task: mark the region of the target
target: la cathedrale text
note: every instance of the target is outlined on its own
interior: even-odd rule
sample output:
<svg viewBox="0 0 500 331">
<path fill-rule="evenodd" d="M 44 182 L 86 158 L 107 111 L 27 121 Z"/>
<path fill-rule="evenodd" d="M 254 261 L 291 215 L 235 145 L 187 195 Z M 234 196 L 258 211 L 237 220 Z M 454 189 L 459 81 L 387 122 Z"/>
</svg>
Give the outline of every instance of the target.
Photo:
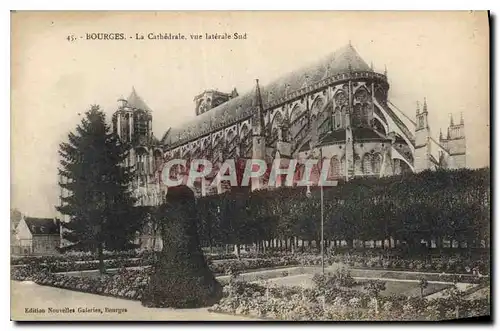
<svg viewBox="0 0 500 331">
<path fill-rule="evenodd" d="M 236 40 L 247 39 L 247 33 L 224 33 L 220 34 L 216 33 L 192 34 L 187 35 L 180 33 L 152 33 L 144 34 L 136 33 L 135 39 L 140 40 L 148 39 L 151 40 L 204 40 Z"/>
</svg>

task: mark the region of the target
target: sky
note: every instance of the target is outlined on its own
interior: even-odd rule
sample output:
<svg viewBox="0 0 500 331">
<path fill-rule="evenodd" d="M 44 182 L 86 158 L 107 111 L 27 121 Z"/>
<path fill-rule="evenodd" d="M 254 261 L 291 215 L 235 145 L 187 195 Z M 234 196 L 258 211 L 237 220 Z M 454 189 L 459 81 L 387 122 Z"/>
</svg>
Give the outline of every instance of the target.
<svg viewBox="0 0 500 331">
<path fill-rule="evenodd" d="M 411 118 L 415 117 L 416 102 L 426 98 L 432 135 L 437 138 L 441 127 L 445 133 L 452 113 L 456 123 L 463 112 L 467 145 L 467 167 L 476 168 L 489 166 L 489 30 L 486 12 L 171 12 L 58 12 L 18 13 L 12 15 L 11 46 L 11 206 L 30 216 L 54 218 L 59 192 L 57 184 L 58 146 L 75 127 L 91 104 L 99 104 L 110 117 L 118 105 L 117 99 L 129 96 L 133 86 L 153 111 L 153 132 L 159 139 L 169 127 L 178 127 L 195 116 L 193 97 L 207 88 L 230 92 L 235 86 L 241 95 L 252 89 L 257 77 L 263 86 L 284 74 L 314 62 L 350 42 L 365 61 L 381 73 L 386 66 L 390 85 L 389 99 Z M 248 34 L 245 40 L 189 40 L 189 34 L 224 33 Z M 125 33 L 127 40 L 86 40 L 86 33 Z M 184 33 L 188 40 L 148 40 L 147 33 Z M 145 35 L 145 40 L 135 40 L 135 33 Z M 67 36 L 74 36 L 76 41 L 69 41 Z"/>
</svg>

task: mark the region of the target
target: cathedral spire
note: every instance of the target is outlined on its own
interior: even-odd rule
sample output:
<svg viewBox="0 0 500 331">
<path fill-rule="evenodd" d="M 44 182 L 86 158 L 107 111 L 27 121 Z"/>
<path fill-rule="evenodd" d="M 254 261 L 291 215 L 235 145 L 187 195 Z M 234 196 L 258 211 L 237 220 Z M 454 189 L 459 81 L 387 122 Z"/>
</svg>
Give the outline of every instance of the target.
<svg viewBox="0 0 500 331">
<path fill-rule="evenodd" d="M 327 64 L 326 66 L 325 73 L 323 77 L 323 79 L 327 78 L 329 76 L 330 72 L 330 64 Z"/>
<path fill-rule="evenodd" d="M 442 130 L 440 127 L 439 140 L 442 141 L 443 139 Z"/>
<path fill-rule="evenodd" d="M 418 100 L 416 102 L 416 115 L 418 116 L 420 113 L 420 104 Z"/>
<path fill-rule="evenodd" d="M 387 65 L 384 65 L 384 74 L 387 78 L 388 70 L 387 69 Z"/>
<path fill-rule="evenodd" d="M 288 96 L 289 88 L 290 88 L 290 84 L 286 83 L 285 84 L 285 96 Z M 257 84 L 258 86 L 258 83 Z"/>
<path fill-rule="evenodd" d="M 464 123 L 463 112 L 461 112 L 460 124 L 463 125 L 464 125 Z"/>
<path fill-rule="evenodd" d="M 310 78 L 309 74 L 306 73 L 304 76 L 304 82 L 306 88 L 308 86 L 309 78 Z"/>
<path fill-rule="evenodd" d="M 454 126 L 453 114 L 450 113 L 450 126 Z"/>
<path fill-rule="evenodd" d="M 424 97 L 423 112 L 426 113 L 427 113 L 427 106 L 426 97 Z"/>
</svg>

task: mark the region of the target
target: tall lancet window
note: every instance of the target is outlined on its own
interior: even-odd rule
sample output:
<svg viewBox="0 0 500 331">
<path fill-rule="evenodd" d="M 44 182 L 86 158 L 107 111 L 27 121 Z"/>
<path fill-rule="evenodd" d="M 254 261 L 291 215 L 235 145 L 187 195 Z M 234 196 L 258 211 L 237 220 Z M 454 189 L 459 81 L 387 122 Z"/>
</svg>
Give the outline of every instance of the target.
<svg viewBox="0 0 500 331">
<path fill-rule="evenodd" d="M 354 172 L 356 176 L 360 176 L 363 175 L 362 166 L 361 160 L 359 155 L 356 154 L 354 157 Z"/>
<path fill-rule="evenodd" d="M 329 177 L 332 179 L 337 179 L 341 177 L 341 165 L 337 157 L 338 156 L 333 156 L 330 160 L 330 170 Z"/>
<path fill-rule="evenodd" d="M 163 163 L 163 159 L 161 150 L 155 150 L 154 153 L 154 163 L 155 171 L 160 171 L 162 170 L 161 167 Z"/>
<path fill-rule="evenodd" d="M 304 112 L 305 109 L 299 105 L 296 105 L 292 110 L 290 114 L 290 128 L 289 132 L 290 136 L 290 139 L 293 140 L 297 137 L 303 128 L 304 124 L 303 120 Z"/>
<path fill-rule="evenodd" d="M 341 158 L 340 163 L 340 167 L 341 175 L 342 177 L 346 175 L 347 166 L 346 161 L 345 155 Z"/>
<path fill-rule="evenodd" d="M 148 173 L 148 160 L 147 158 L 148 154 L 147 150 L 141 148 L 137 150 L 136 155 L 136 166 L 137 174 L 140 175 L 144 175 Z"/>
<path fill-rule="evenodd" d="M 369 94 L 367 90 L 363 87 L 360 87 L 356 92 L 354 96 L 354 104 L 353 111 L 354 109 L 353 120 L 353 126 L 362 127 L 368 126 L 370 121 L 370 117 Z"/>
<path fill-rule="evenodd" d="M 360 126 L 361 119 L 360 112 L 360 105 L 358 104 L 353 106 L 353 110 L 351 118 L 351 125 L 352 127 L 356 127 Z"/>
<path fill-rule="evenodd" d="M 372 170 L 375 175 L 379 175 L 381 170 L 382 160 L 382 155 L 379 153 L 375 153 L 372 157 Z"/>
<path fill-rule="evenodd" d="M 363 158 L 363 170 L 364 174 L 368 175 L 372 175 L 373 174 L 372 159 L 372 155 L 368 153 L 366 153 Z"/>
<path fill-rule="evenodd" d="M 343 90 L 340 90 L 335 94 L 334 99 L 335 115 L 334 120 L 335 118 L 335 124 L 333 128 L 334 130 L 344 128 L 345 126 L 345 115 L 347 110 L 348 100 L 346 94 Z"/>
<path fill-rule="evenodd" d="M 333 119 L 332 128 L 333 130 L 337 130 L 341 128 L 342 126 L 342 115 L 340 107 L 336 107 L 336 108 L 333 115 Z"/>
<path fill-rule="evenodd" d="M 272 120 L 271 127 L 271 137 L 272 135 L 271 143 L 273 143 L 273 144 L 280 138 L 281 134 L 281 129 L 283 122 L 283 117 L 280 111 L 277 111 L 274 116 Z"/>
<path fill-rule="evenodd" d="M 332 130 L 332 103 L 328 103 L 327 105 L 323 107 L 322 111 L 320 112 L 318 116 L 319 130 L 319 134 L 322 135 L 327 133 Z"/>
</svg>

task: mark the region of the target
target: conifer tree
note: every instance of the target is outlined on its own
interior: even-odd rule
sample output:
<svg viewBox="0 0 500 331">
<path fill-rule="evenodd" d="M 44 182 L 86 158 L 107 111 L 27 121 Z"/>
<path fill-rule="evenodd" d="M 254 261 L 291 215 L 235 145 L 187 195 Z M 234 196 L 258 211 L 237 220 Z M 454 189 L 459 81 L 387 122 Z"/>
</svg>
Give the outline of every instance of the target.
<svg viewBox="0 0 500 331">
<path fill-rule="evenodd" d="M 133 207 L 135 201 L 130 190 L 130 184 L 133 177 L 133 170 L 123 165 L 128 155 L 128 146 L 122 143 L 105 122 L 105 115 L 97 105 L 93 105 L 76 128 L 76 132 L 71 132 L 68 137 L 68 142 L 61 143 L 59 153 L 61 157 L 59 175 L 68 180 L 58 185 L 71 193 L 66 197 L 62 198 L 62 206 L 58 206 L 57 210 L 63 214 L 70 216 L 70 221 L 62 225 L 66 230 L 63 234 L 64 238 L 77 245 L 80 249 L 97 251 L 100 263 L 100 270 L 104 273 L 104 268 L 102 256 L 103 249 L 114 250 L 126 248 L 141 225 Z"/>
</svg>

